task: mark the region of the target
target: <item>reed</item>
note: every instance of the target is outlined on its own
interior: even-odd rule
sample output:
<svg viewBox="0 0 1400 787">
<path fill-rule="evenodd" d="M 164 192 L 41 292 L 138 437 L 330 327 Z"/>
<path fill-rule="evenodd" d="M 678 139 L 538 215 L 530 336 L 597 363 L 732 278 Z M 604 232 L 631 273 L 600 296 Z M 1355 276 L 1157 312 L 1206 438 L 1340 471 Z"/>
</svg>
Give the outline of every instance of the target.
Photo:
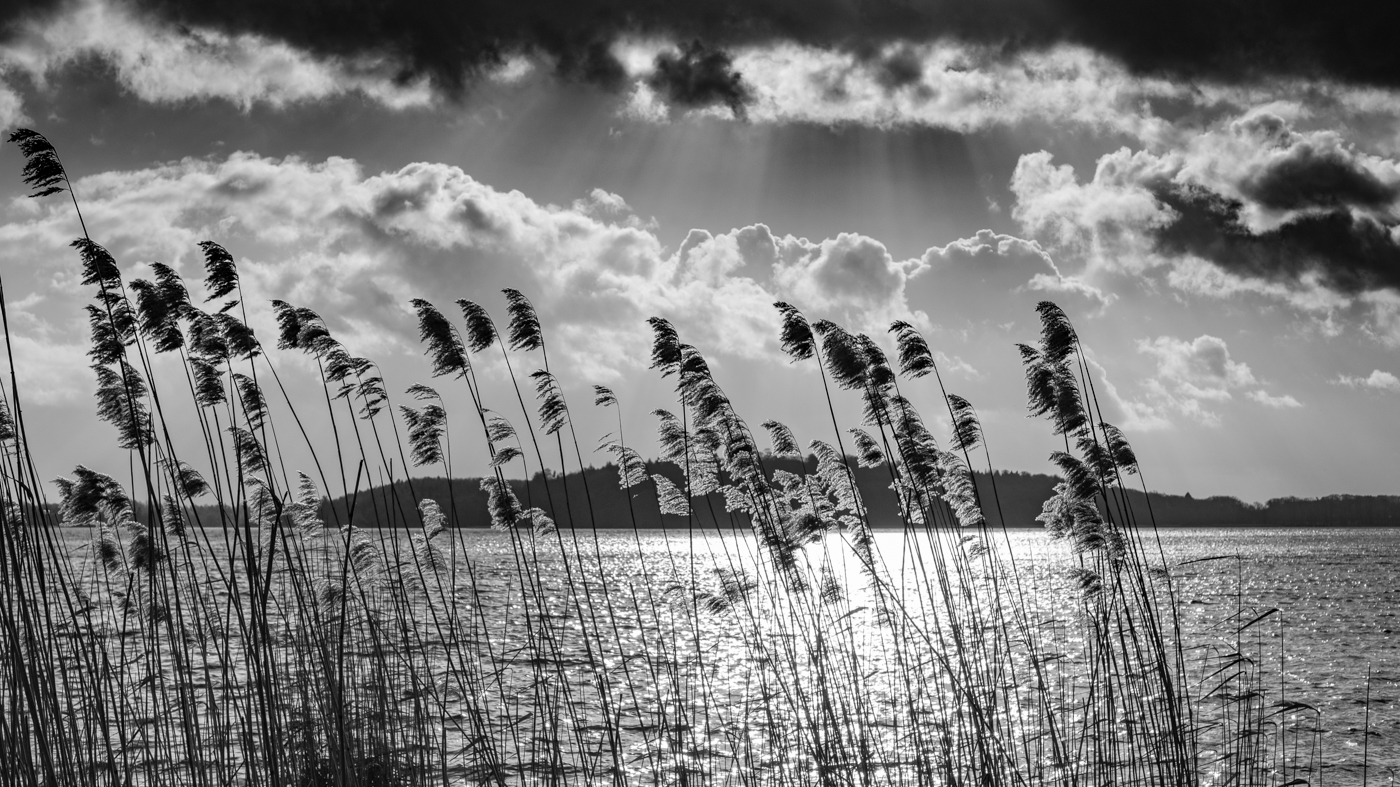
<svg viewBox="0 0 1400 787">
<path fill-rule="evenodd" d="M 117 262 L 85 230 L 77 251 L 92 304 L 88 307 L 98 412 L 132 460 L 124 480 L 77 466 L 51 506 L 34 466 L 12 354 L 0 414 L 0 784 L 31 785 L 724 785 L 1295 785 L 1321 778 L 1316 709 L 1285 695 L 1276 647 L 1260 633 L 1282 617 L 1237 606 L 1202 650 L 1190 645 L 1180 620 L 1182 575 L 1205 567 L 1168 565 L 1150 509 L 1135 508 L 1126 490 L 1141 468 L 1123 432 L 1103 419 L 1079 334 L 1058 306 L 1041 303 L 1039 339 L 1021 346 L 1029 407 L 1064 443 L 1051 457 L 1063 477 L 1039 518 L 1068 556 L 1069 571 L 1048 574 L 1017 560 L 993 484 L 977 484 L 993 462 L 974 404 L 946 390 L 931 348 L 911 324 L 894 323 L 895 361 L 872 339 L 778 303 L 783 351 L 818 368 L 831 430 L 802 444 L 785 424 L 763 421 L 764 442 L 733 405 L 703 354 L 662 317 L 651 319 L 653 371 L 675 382 L 675 407 L 656 411 L 661 465 L 649 465 L 623 435 L 620 400 L 609 388 L 593 386 L 594 405 L 618 411 L 617 431 L 597 441 L 628 494 L 625 536 L 603 537 L 585 458 L 562 380 L 550 369 L 544 321 L 523 292 L 505 290 L 509 319 L 503 332 L 478 302 L 459 299 L 460 325 L 425 299 L 411 302 L 436 388 L 414 382 L 399 405 L 377 365 L 344 347 L 316 312 L 274 299 L 278 353 L 304 352 L 318 371 L 321 393 L 296 401 L 248 320 L 235 255 L 206 241 L 202 301 L 172 268 L 154 263 L 152 281 L 126 281 Z M 26 160 L 23 176 L 39 198 L 73 190 L 56 151 L 41 134 L 12 134 Z M 473 359 L 500 351 L 516 401 L 489 402 Z M 466 529 L 454 489 L 473 483 L 485 490 L 493 534 Z M 901 515 L 896 539 L 877 537 L 864 500 L 892 493 Z M 454 436 L 487 452 L 489 476 L 469 481 L 452 466 Z M 449 505 L 418 495 L 411 467 L 447 478 Z M 952 433 L 941 445 L 913 400 L 933 400 Z M 861 488 L 855 468 L 882 468 L 889 489 Z M 312 467 L 288 469 L 283 442 L 305 448 Z M 200 450 L 182 456 L 172 432 L 200 434 Z M 515 370 L 539 358 L 524 387 Z M 664 516 L 685 526 L 650 531 Z M 0 322 L 11 339 L 0 288 Z"/>
</svg>

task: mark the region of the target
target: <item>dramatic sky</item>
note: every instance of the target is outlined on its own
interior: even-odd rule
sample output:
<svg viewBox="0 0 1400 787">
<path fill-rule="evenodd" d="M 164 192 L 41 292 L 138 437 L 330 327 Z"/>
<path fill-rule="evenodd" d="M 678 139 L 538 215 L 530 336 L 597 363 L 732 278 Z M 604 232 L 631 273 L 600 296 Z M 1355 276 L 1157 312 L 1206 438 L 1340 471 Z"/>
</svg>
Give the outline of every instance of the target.
<svg viewBox="0 0 1400 787">
<path fill-rule="evenodd" d="M 1250 0 L 1126 3 L 1095 0 L 580 0 L 535 2 L 184 0 L 12 0 L 0 10 L 0 128 L 31 127 L 48 135 L 64 158 L 91 233 L 136 278 L 158 260 L 197 280 L 201 239 L 222 242 L 241 262 L 253 326 L 272 345 L 271 298 L 317 310 L 347 347 L 382 364 L 394 393 L 429 378 L 408 300 L 423 296 L 455 316 L 455 298 L 477 299 L 504 323 L 503 286 L 533 298 L 585 443 L 615 427 L 591 406 L 591 383 L 611 385 L 623 401 L 629 438 L 649 453 L 652 408 L 672 406 L 668 383 L 648 369 L 650 315 L 664 316 L 711 358 L 717 376 L 751 422 L 784 419 L 805 439 L 830 437 L 815 367 L 789 364 L 778 349 L 776 299 L 887 341 L 890 320 L 911 320 L 939 353 L 947 387 L 978 405 L 998 467 L 1046 472 L 1057 442 L 1046 422 L 1028 420 L 1015 342 L 1036 338 L 1035 302 L 1054 299 L 1073 317 L 1087 347 L 1102 408 L 1133 440 L 1153 488 L 1244 497 L 1400 492 L 1400 50 L 1376 3 L 1303 4 Z M 26 199 L 18 150 L 0 157 L 0 269 L 39 470 L 51 478 L 79 462 L 115 473 L 126 466 L 111 427 L 95 419 L 78 261 L 68 244 L 81 230 L 66 199 Z M 463 390 L 443 383 L 460 427 L 458 468 L 482 467 Z M 314 401 L 313 370 L 299 354 L 270 352 L 296 397 Z M 489 406 L 515 413 L 499 359 L 481 358 Z M 905 387 L 931 413 L 935 390 L 925 380 Z M 315 439 L 330 440 L 323 418 L 307 415 Z M 854 426 L 854 401 L 839 401 Z"/>
</svg>

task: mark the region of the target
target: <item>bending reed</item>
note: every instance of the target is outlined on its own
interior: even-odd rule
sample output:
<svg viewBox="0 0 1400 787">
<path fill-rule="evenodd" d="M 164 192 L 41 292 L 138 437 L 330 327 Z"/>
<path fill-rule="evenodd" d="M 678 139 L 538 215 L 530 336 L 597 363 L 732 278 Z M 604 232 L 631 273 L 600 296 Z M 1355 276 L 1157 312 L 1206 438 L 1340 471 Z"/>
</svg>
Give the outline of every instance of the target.
<svg viewBox="0 0 1400 787">
<path fill-rule="evenodd" d="M 931 349 L 911 324 L 894 323 L 895 362 L 871 339 L 778 303 L 783 351 L 818 368 L 831 431 L 802 444 L 785 424 L 764 421 L 765 444 L 734 407 L 703 354 L 662 318 L 653 318 L 653 370 L 676 383 L 674 407 L 655 411 L 662 464 L 648 464 L 623 435 L 619 397 L 595 385 L 595 406 L 618 409 L 618 430 L 600 441 L 626 491 L 628 523 L 601 523 L 566 388 L 550 369 L 545 323 L 525 294 L 509 289 L 505 331 L 474 301 L 460 300 L 461 325 L 424 299 L 411 302 L 436 388 L 415 382 L 400 405 L 374 362 L 351 354 L 314 311 L 275 300 L 279 352 L 305 352 L 320 374 L 321 395 L 294 402 L 272 357 L 248 325 L 235 255 L 205 241 L 202 301 L 172 268 L 153 264 L 154 281 L 130 280 L 84 227 L 76 247 L 87 287 L 98 410 L 132 460 L 125 481 L 80 466 L 57 483 L 59 505 L 50 505 L 35 471 L 11 354 L 9 388 L 0 392 L 0 784 L 33 785 L 769 785 L 1092 785 L 1301 784 L 1318 776 L 1318 740 L 1293 719 L 1312 707 L 1272 693 L 1258 618 L 1238 608 L 1231 639 L 1216 651 L 1190 652 L 1181 629 L 1177 581 L 1155 538 L 1155 521 L 1126 495 L 1138 462 L 1123 432 L 1103 420 L 1078 333 L 1058 306 L 1041 303 L 1039 341 L 1021 346 L 1030 413 L 1046 419 L 1065 445 L 1051 457 L 1063 477 L 1039 519 L 1066 548 L 1070 570 L 1047 575 L 1017 561 L 996 494 L 989 447 L 973 403 L 946 391 Z M 12 135 L 27 159 L 23 178 L 41 198 L 72 189 L 56 151 L 39 133 Z M 516 401 L 488 402 L 472 361 L 499 349 Z M 475 481 L 455 475 L 451 441 L 478 440 L 491 472 Z M 480 485 L 494 532 L 469 531 L 455 490 Z M 916 387 L 945 411 L 953 433 L 942 447 L 910 399 Z M 864 500 L 880 493 L 898 498 L 898 530 L 878 536 Z M 446 479 L 447 504 L 418 495 L 410 465 Z M 281 446 L 303 445 L 313 465 L 292 473 Z M 537 359 L 532 409 L 514 370 Z M 202 448 L 183 456 L 170 434 L 195 428 Z M 889 489 L 857 485 L 857 469 L 880 468 Z M 330 440 L 312 438 L 310 417 L 330 424 Z"/>
</svg>

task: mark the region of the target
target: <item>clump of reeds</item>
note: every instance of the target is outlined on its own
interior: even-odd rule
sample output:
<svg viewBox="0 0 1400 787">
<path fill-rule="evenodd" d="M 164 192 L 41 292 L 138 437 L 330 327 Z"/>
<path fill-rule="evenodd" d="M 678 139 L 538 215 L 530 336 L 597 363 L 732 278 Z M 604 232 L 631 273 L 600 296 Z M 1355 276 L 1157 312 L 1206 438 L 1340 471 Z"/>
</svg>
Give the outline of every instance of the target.
<svg viewBox="0 0 1400 787">
<path fill-rule="evenodd" d="M 1122 431 L 1103 421 L 1079 337 L 1061 309 L 1043 302 L 1039 343 L 1021 346 L 1031 414 L 1047 418 L 1065 446 L 1051 456 L 1063 476 L 1040 519 L 1072 554 L 1069 575 L 1045 580 L 1017 566 L 999 510 L 989 448 L 973 403 L 945 390 L 932 350 L 911 324 L 894 323 L 895 361 L 873 340 L 779 303 L 782 347 L 794 361 L 816 364 L 832 430 L 803 444 L 786 425 L 769 420 L 756 433 L 727 396 L 703 354 L 663 318 L 652 318 L 652 368 L 675 383 L 675 405 L 655 411 L 661 463 L 648 463 L 619 428 L 600 442 L 627 493 L 629 530 L 602 537 L 589 475 L 564 384 L 550 368 L 544 323 L 525 294 L 509 289 L 504 330 L 477 302 L 459 299 L 460 323 L 424 299 L 411 302 L 436 386 L 414 383 L 399 406 L 374 362 L 351 354 L 315 311 L 274 300 L 278 351 L 306 353 L 320 374 L 321 395 L 294 402 L 268 350 L 247 324 L 236 258 L 220 245 L 204 242 L 202 300 L 171 267 L 153 263 L 153 281 L 126 281 L 116 260 L 83 229 L 75 244 L 93 300 L 89 308 L 98 411 L 133 458 L 127 482 L 78 466 L 49 506 L 32 464 L 16 377 L 0 395 L 0 708 L 0 769 L 13 784 L 378 785 L 442 784 L 929 785 L 1293 783 L 1313 773 L 1267 710 L 1264 672 L 1237 625 L 1235 651 L 1188 661 L 1171 569 L 1153 538 L 1155 523 L 1126 494 L 1139 465 Z M 27 160 L 24 177 L 40 197 L 72 189 L 55 149 L 35 131 L 13 134 Z M 501 354 L 515 401 L 488 402 L 473 363 L 480 353 Z M 482 488 L 494 538 L 467 531 L 455 488 Z M 898 497 L 898 539 L 878 539 L 864 499 L 885 492 Z M 479 443 L 491 462 L 485 479 L 456 476 L 452 438 Z M 446 478 L 448 505 L 418 493 L 410 465 Z M 941 445 L 912 399 L 936 400 L 953 433 Z M 313 466 L 293 474 L 282 459 L 287 441 L 305 446 Z M 170 434 L 193 429 L 204 438 L 195 455 L 182 455 Z M 859 487 L 858 469 L 884 472 L 889 490 Z M 174 356 L 180 373 L 158 379 L 152 357 Z M 622 409 L 615 392 L 595 385 L 594 406 Z M 76 551 L 67 528 L 87 528 L 91 542 Z M 317 442 L 306 422 L 329 423 L 330 441 Z M 663 516 L 684 526 L 648 532 Z"/>
</svg>

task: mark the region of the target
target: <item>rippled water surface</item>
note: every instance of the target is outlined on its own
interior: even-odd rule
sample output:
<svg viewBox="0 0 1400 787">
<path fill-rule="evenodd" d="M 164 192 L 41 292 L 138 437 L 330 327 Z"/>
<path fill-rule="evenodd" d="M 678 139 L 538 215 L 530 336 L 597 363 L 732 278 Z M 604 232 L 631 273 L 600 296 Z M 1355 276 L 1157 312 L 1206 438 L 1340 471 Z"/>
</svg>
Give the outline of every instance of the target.
<svg viewBox="0 0 1400 787">
<path fill-rule="evenodd" d="M 1256 636 L 1282 639 L 1284 685 L 1289 697 L 1317 706 L 1322 712 L 1324 747 L 1329 765 L 1345 775 L 1332 783 L 1354 781 L 1362 755 L 1367 699 L 1367 675 L 1370 670 L 1370 755 L 1372 783 L 1389 784 L 1400 772 L 1400 569 L 1400 530 L 1388 528 L 1327 529 L 1195 528 L 1162 530 L 1161 539 L 1169 560 L 1176 563 L 1218 556 L 1239 556 L 1239 560 L 1208 561 L 1178 567 L 1183 583 L 1183 616 L 1194 625 L 1202 642 L 1223 632 L 1208 627 L 1237 602 L 1258 614 L 1274 608 L 1280 610 L 1269 623 L 1250 630 Z M 1018 543 L 1036 542 L 1039 535 L 1016 535 Z"/>
<path fill-rule="evenodd" d="M 803 642 L 762 604 L 724 603 L 724 578 L 764 574 L 750 535 L 629 530 L 551 535 L 525 549 L 504 532 L 470 530 L 443 541 L 443 555 L 456 579 L 451 605 L 425 602 L 412 613 L 421 622 L 455 607 L 477 662 L 468 685 L 429 687 L 450 704 L 484 703 L 483 734 L 519 741 L 526 723 L 537 739 L 547 718 L 571 714 L 578 759 L 602 748 L 596 697 L 611 696 L 631 767 L 644 770 L 657 749 L 671 747 L 673 758 L 722 763 L 707 776 L 718 783 L 747 768 L 782 772 L 783 722 L 769 714 L 782 687 L 757 668 L 823 645 L 806 634 Z M 1396 650 L 1400 605 L 1400 529 L 1169 529 L 1145 541 L 1150 560 L 1170 566 L 1194 692 L 1207 695 L 1220 684 L 1214 665 L 1231 653 L 1244 653 L 1251 671 L 1268 684 L 1269 699 L 1305 703 L 1283 714 L 1295 730 L 1318 731 L 1296 739 L 1293 746 L 1321 746 L 1323 783 L 1359 783 L 1363 754 L 1373 783 L 1388 783 L 1400 767 L 1400 654 Z M 1037 624 L 1071 631 L 1081 600 L 1064 575 L 1079 559 L 1040 530 L 995 535 L 992 547 L 1014 567 L 1015 589 Z M 829 544 L 826 575 L 844 594 L 849 616 L 831 617 L 829 629 L 844 636 L 873 675 L 894 663 L 881 628 L 869 613 L 869 588 L 838 544 Z M 939 620 L 938 600 L 921 591 L 931 556 L 900 532 L 880 532 L 875 550 L 906 605 L 928 621 Z M 100 594 L 88 532 L 65 533 L 72 554 Z M 401 561 L 411 533 L 366 531 L 389 563 Z M 900 690 L 873 680 L 859 702 L 868 702 L 870 718 L 878 719 Z M 403 668 L 428 673 L 441 667 L 433 655 L 453 645 L 429 638 Z M 868 732 L 896 770 L 907 746 L 894 731 Z M 1072 687 L 1082 663 L 1057 665 L 1056 679 Z M 667 725 L 687 730 L 685 741 L 657 737 Z M 554 638 L 549 659 L 539 659 L 541 630 Z M 220 548 L 206 540 L 208 571 L 221 560 Z M 458 751 L 467 751 L 472 732 L 459 725 Z M 527 610 L 532 602 L 551 611 L 532 620 Z M 607 665 L 601 672 L 575 669 L 589 660 Z M 337 560 L 304 568 L 333 574 Z M 765 751 L 765 761 L 746 760 L 741 752 Z M 122 620 L 111 618 L 112 636 L 120 640 Z M 609 632 L 589 645 L 588 630 Z M 553 671 L 560 680 L 541 695 Z"/>
</svg>

